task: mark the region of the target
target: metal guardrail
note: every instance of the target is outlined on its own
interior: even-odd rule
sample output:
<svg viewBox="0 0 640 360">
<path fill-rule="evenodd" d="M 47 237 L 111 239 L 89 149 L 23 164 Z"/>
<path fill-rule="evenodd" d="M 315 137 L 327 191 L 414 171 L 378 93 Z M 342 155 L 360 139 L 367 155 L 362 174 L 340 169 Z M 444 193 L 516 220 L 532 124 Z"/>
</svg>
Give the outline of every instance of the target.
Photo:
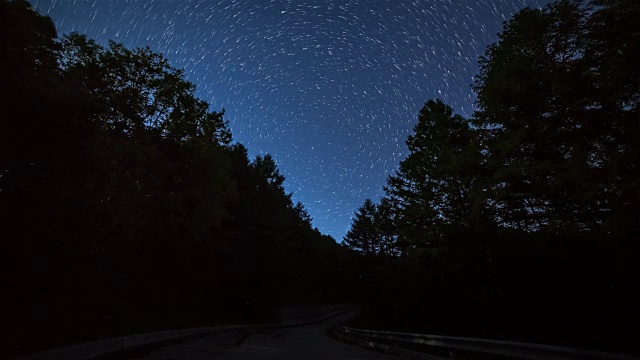
<svg viewBox="0 0 640 360">
<path fill-rule="evenodd" d="M 518 342 L 459 337 L 380 331 L 367 330 L 336 326 L 333 333 L 342 339 L 358 342 L 361 345 L 380 349 L 390 352 L 408 353 L 413 355 L 422 354 L 424 358 L 433 359 L 493 359 L 497 357 L 501 359 L 529 359 L 533 360 L 546 359 L 579 360 L 593 359 L 640 360 L 640 358 L 635 356 L 588 350 L 546 345 Z"/>
</svg>

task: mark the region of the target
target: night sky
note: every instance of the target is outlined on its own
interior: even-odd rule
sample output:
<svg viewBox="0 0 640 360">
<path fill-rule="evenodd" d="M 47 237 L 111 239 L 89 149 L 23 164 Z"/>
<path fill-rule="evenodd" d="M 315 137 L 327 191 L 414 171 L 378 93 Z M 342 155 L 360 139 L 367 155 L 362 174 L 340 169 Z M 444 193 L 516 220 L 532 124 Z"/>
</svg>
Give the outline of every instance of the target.
<svg viewBox="0 0 640 360">
<path fill-rule="evenodd" d="M 545 6 L 546 0 L 270 0 L 174 0 L 61 0 L 31 0 L 37 10 L 53 18 L 60 35 L 75 31 L 86 34 L 105 46 L 109 38 L 130 47 L 149 46 L 167 57 L 173 66 L 185 69 L 188 79 L 197 86 L 197 95 L 211 104 L 213 110 L 225 109 L 235 140 L 244 144 L 252 157 L 270 152 L 286 178 L 285 189 L 293 194 L 293 201 L 302 201 L 312 217 L 314 226 L 340 241 L 350 226 L 352 213 L 368 198 L 378 200 L 386 179 L 407 154 L 405 141 L 417 120 L 417 113 L 428 99 L 441 98 L 465 117 L 473 112 L 474 96 L 470 86 L 477 71 L 477 58 L 495 38 L 504 21 L 523 8 Z"/>
</svg>

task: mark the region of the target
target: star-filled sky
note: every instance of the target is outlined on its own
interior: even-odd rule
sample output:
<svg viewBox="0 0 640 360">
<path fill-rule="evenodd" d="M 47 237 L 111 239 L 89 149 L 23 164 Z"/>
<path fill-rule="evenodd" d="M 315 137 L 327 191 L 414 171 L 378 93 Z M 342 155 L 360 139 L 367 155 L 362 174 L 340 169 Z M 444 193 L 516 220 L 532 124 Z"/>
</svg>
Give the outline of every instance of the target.
<svg viewBox="0 0 640 360">
<path fill-rule="evenodd" d="M 428 99 L 441 98 L 464 116 L 472 114 L 475 98 L 470 86 L 477 71 L 477 57 L 496 39 L 504 21 L 523 8 L 545 6 L 545 0 L 156 0 L 31 0 L 36 10 L 53 18 L 60 35 L 75 31 L 86 34 L 105 46 L 109 38 L 130 47 L 149 46 L 167 57 L 173 66 L 185 69 L 188 79 L 197 86 L 197 95 L 211 104 L 213 110 L 225 109 L 235 140 L 247 146 L 251 157 L 271 153 L 286 178 L 285 189 L 293 194 L 293 200 L 302 202 L 312 217 L 314 227 L 340 241 L 350 226 L 353 214 L 366 198 L 379 199 L 385 181 L 407 154 L 405 142 L 417 120 L 417 113 Z"/>
</svg>

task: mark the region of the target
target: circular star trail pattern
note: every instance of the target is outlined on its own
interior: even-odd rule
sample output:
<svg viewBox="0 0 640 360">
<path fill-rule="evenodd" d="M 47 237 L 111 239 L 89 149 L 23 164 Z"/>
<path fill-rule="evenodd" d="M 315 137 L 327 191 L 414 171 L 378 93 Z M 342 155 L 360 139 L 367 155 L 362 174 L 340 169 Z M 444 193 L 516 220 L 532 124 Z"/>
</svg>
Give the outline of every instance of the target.
<svg viewBox="0 0 640 360">
<path fill-rule="evenodd" d="M 131 47 L 149 46 L 167 57 L 173 66 L 185 69 L 188 79 L 197 86 L 197 95 L 211 104 L 213 110 L 225 109 L 235 140 L 246 145 L 251 156 L 271 153 L 286 178 L 285 189 L 293 194 L 293 200 L 302 202 L 312 217 L 314 226 L 340 241 L 348 229 L 354 212 L 367 198 L 378 199 L 387 178 L 407 154 L 405 142 L 417 120 L 417 113 L 428 99 L 441 98 L 465 117 L 473 112 L 475 98 L 470 86 L 478 69 L 477 58 L 496 39 L 504 21 L 524 7 L 542 7 L 548 2 L 541 0 L 427 0 L 415 1 L 393 0 L 253 0 L 194 1 L 146 0 L 33 0 L 34 7 L 41 13 L 52 16 L 61 35 L 73 31 L 83 33 L 105 45 L 111 39 Z"/>
</svg>

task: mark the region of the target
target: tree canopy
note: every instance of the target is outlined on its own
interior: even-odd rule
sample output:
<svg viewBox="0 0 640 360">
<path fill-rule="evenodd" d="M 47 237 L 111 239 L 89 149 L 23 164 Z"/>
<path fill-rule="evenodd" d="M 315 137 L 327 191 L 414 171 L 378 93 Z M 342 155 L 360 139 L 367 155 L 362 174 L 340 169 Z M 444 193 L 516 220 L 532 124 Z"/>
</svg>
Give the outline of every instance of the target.
<svg viewBox="0 0 640 360">
<path fill-rule="evenodd" d="M 397 251 L 390 264 L 373 263 L 362 273 L 380 272 L 388 282 L 370 287 L 369 298 L 376 299 L 376 326 L 401 327 L 408 331 L 464 333 L 473 327 L 491 337 L 500 332 L 509 339 L 528 332 L 522 328 L 536 329 L 566 344 L 568 337 L 588 348 L 595 339 L 629 349 L 630 344 L 612 336 L 603 341 L 599 329 L 614 321 L 633 323 L 639 316 L 630 304 L 639 299 L 631 293 L 640 281 L 640 270 L 633 259 L 640 254 L 638 243 L 640 214 L 640 190 L 638 186 L 640 76 L 636 62 L 640 53 L 640 5 L 635 0 L 604 1 L 560 0 L 538 9 L 525 8 L 505 23 L 497 39 L 479 59 L 479 72 L 473 87 L 477 97 L 477 109 L 468 119 L 454 113 L 454 109 L 437 99 L 427 101 L 418 115 L 417 122 L 406 142 L 409 152 L 394 174 L 388 177 L 383 203 L 390 205 L 386 214 Z M 343 245 L 365 254 L 364 239 L 379 239 L 384 232 L 372 225 L 376 206 L 368 199 L 358 212 Z M 410 320 L 425 303 L 431 307 L 421 319 L 427 326 L 407 320 L 403 325 L 392 319 L 379 319 L 387 311 Z M 424 293 L 412 295 L 415 285 L 411 280 L 400 290 L 396 284 L 404 279 L 420 279 Z M 466 325 L 462 327 L 447 327 L 454 317 Z M 592 320 L 588 325 L 582 316 L 588 312 Z M 569 319 L 570 324 L 557 322 L 560 317 Z M 545 322 L 557 327 L 551 331 Z M 615 315 L 606 312 L 616 307 Z M 521 335 L 529 340 L 534 334 Z"/>
<path fill-rule="evenodd" d="M 634 0 L 560 0 L 538 9 L 525 8 L 505 23 L 497 39 L 479 59 L 479 72 L 473 88 L 477 96 L 477 111 L 465 118 L 439 99 L 428 100 L 417 115 L 416 125 L 407 140 L 408 154 L 388 180 L 378 204 L 368 198 L 358 210 L 341 246 L 314 227 L 310 213 L 285 190 L 285 178 L 271 154 L 250 157 L 246 146 L 234 141 L 223 109 L 218 111 L 196 96 L 195 86 L 160 54 L 149 48 L 130 49 L 112 41 L 106 47 L 76 32 L 59 37 L 50 18 L 38 14 L 25 0 L 0 0 L 0 214 L 6 239 L 0 243 L 0 311 L 7 334 L 7 356 L 65 344 L 137 332 L 209 325 L 226 322 L 274 320 L 279 305 L 325 303 L 357 299 L 363 304 L 359 326 L 406 331 L 539 342 L 623 352 L 637 351 L 640 235 L 639 141 L 640 135 L 640 3 Z M 623 334 L 602 329 L 625 329 Z"/>
<path fill-rule="evenodd" d="M 224 110 L 216 111 L 195 95 L 195 85 L 186 80 L 183 70 L 172 67 L 165 57 L 147 47 L 131 49 L 112 41 L 105 47 L 84 35 L 73 33 L 58 37 L 51 19 L 35 12 L 25 0 L 0 0 L 0 63 L 2 114 L 0 121 L 0 212 L 6 237 L 0 248 L 0 282 L 3 288 L 2 315 L 4 326 L 12 329 L 5 350 L 10 355 L 47 347 L 129 333 L 239 321 L 271 321 L 282 304 L 330 303 L 348 297 L 346 269 L 348 254 L 330 237 L 313 228 L 311 217 L 301 203 L 294 204 L 282 185 L 285 178 L 269 153 L 250 160 L 246 147 L 233 141 Z"/>
</svg>

